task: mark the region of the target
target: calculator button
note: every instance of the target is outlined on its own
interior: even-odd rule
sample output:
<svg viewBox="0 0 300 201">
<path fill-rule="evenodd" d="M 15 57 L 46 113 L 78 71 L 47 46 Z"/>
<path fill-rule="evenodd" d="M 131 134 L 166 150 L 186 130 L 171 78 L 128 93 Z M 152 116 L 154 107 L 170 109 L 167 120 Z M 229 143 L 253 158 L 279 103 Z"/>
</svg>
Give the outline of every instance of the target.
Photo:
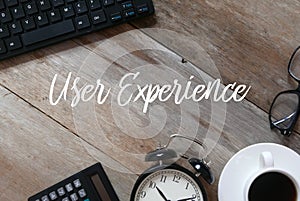
<svg viewBox="0 0 300 201">
<path fill-rule="evenodd" d="M 77 179 L 73 181 L 73 183 L 75 187 L 76 188 L 77 188 L 81 187 L 81 183 L 79 179 Z"/>
<path fill-rule="evenodd" d="M 78 193 L 81 199 L 82 198 L 86 196 L 86 193 L 84 189 L 82 189 L 78 191 Z"/>
<path fill-rule="evenodd" d="M 65 187 L 67 191 L 68 192 L 69 192 L 73 191 L 73 187 L 71 183 L 67 184 Z"/>
<path fill-rule="evenodd" d="M 58 197 L 55 191 L 54 191 L 50 193 L 49 196 L 51 200 L 54 200 L 58 198 Z"/>
<path fill-rule="evenodd" d="M 47 195 L 46 195 L 42 197 L 41 200 L 44 201 L 50 201 Z"/>
<path fill-rule="evenodd" d="M 70 195 L 71 201 L 77 201 L 78 199 L 78 197 L 76 193 L 74 193 Z"/>
<path fill-rule="evenodd" d="M 57 191 L 59 196 L 61 196 L 65 195 L 65 191 L 63 187 L 60 187 Z"/>
<path fill-rule="evenodd" d="M 68 197 L 64 198 L 63 197 L 62 201 L 70 201 Z"/>
</svg>

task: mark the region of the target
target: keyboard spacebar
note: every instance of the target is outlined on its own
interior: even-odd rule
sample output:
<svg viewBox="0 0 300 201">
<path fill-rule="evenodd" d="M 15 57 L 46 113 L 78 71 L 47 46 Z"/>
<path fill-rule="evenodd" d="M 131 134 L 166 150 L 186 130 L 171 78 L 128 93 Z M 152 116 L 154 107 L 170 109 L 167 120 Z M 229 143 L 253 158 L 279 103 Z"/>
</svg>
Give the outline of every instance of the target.
<svg viewBox="0 0 300 201">
<path fill-rule="evenodd" d="M 21 35 L 23 42 L 24 45 L 26 46 L 30 45 L 49 39 L 65 34 L 75 31 L 75 28 L 71 19 L 64 21 L 41 28 L 38 29 L 30 32 L 27 32 Z"/>
</svg>

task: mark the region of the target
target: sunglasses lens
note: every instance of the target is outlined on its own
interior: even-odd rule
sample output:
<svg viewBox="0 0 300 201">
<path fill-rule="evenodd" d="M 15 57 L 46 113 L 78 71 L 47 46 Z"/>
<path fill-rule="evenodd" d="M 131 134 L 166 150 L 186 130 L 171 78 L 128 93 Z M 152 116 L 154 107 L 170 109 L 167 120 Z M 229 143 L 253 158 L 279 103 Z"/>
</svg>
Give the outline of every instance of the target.
<svg viewBox="0 0 300 201">
<path fill-rule="evenodd" d="M 290 73 L 294 75 L 293 76 L 297 78 L 298 79 L 300 79 L 300 50 L 298 50 L 294 56 L 292 61 L 291 62 L 290 69 Z"/>
<path fill-rule="evenodd" d="M 271 116 L 272 124 L 278 127 L 283 129 L 287 129 L 289 128 L 296 117 L 296 113 L 298 108 L 299 103 L 299 99 L 297 94 L 293 93 L 284 93 L 280 95 L 275 99 L 273 106 L 271 110 Z"/>
</svg>

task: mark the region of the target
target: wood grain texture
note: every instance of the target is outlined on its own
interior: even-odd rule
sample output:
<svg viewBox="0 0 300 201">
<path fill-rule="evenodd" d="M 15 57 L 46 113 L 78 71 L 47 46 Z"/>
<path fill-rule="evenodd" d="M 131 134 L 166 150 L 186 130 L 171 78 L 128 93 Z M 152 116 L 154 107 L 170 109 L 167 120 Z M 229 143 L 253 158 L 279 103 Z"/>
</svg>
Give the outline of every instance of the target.
<svg viewBox="0 0 300 201">
<path fill-rule="evenodd" d="M 210 137 L 205 135 L 211 126 L 216 137 L 223 126 L 216 123 L 223 118 L 217 118 L 215 124 L 211 125 L 212 107 L 210 100 L 195 104 L 184 104 L 180 106 L 174 104 L 173 100 L 163 103 L 156 102 L 150 106 L 149 113 L 145 115 L 141 111 L 143 104 L 140 100 L 124 110 L 114 104 L 118 81 L 127 73 L 141 70 L 146 73 L 141 79 L 142 83 L 161 82 L 169 82 L 176 78 L 183 82 L 187 80 L 191 75 L 195 75 L 194 84 L 200 84 L 214 79 L 202 70 L 197 70 L 202 66 L 210 66 L 209 61 L 199 59 L 196 66 L 189 62 L 185 64 L 181 63 L 182 57 L 176 54 L 137 30 L 125 34 L 126 41 L 122 40 L 117 35 L 134 29 L 129 25 L 123 25 L 103 32 L 88 35 L 75 40 L 66 42 L 8 60 L 1 63 L 0 80 L 1 84 L 18 96 L 11 94 L 12 98 L 22 102 L 8 100 L 2 96 L 5 109 L 2 116 L 13 124 L 14 130 L 8 130 L 8 124 L 1 128 L 2 137 L 1 152 L 3 161 L 7 161 L 1 167 L 1 180 L 10 191 L 0 190 L 2 198 L 13 200 L 25 200 L 36 188 L 41 189 L 49 185 L 41 182 L 45 179 L 53 183 L 57 182 L 69 173 L 78 170 L 97 160 L 105 163 L 118 193 L 121 200 L 129 200 L 129 194 L 134 184 L 135 174 L 122 174 L 110 169 L 117 164 L 111 162 L 117 162 L 126 168 L 124 172 L 139 172 L 152 165 L 142 162 L 144 154 L 154 149 L 159 141 L 164 143 L 169 135 L 176 132 L 194 135 L 202 141 Z M 225 164 L 237 151 L 251 144 L 262 142 L 274 142 L 286 145 L 300 153 L 299 136 L 294 134 L 288 139 L 270 131 L 266 113 L 250 102 L 245 100 L 241 103 L 235 103 L 231 102 L 226 105 L 226 122 L 217 143 L 210 152 L 208 157 L 212 162 L 212 169 L 216 176 L 217 180 L 215 184 L 211 186 L 206 185 L 210 201 L 217 201 L 217 188 L 219 176 Z M 106 103 L 102 105 L 91 103 L 80 103 L 77 107 L 72 109 L 70 105 L 72 94 L 68 95 L 68 100 L 52 107 L 48 101 L 50 83 L 55 73 L 59 73 L 59 78 L 55 90 L 56 96 L 63 86 L 65 78 L 70 71 L 83 79 L 81 85 L 85 83 L 93 84 L 99 77 L 106 86 L 110 86 L 114 89 L 112 95 Z M 47 153 L 37 154 L 32 152 L 32 147 L 36 147 L 41 140 L 45 147 L 36 149 L 40 151 L 51 148 Z M 20 189 L 21 184 L 27 187 L 17 195 L 11 193 L 14 188 Z M 190 145 L 179 142 L 175 147 L 183 150 Z M 29 138 L 23 134 L 28 132 L 21 130 L 29 126 L 32 130 Z M 22 179 L 14 170 L 21 169 L 27 177 Z M 53 146 L 47 144 L 49 139 L 58 138 Z M 153 47 L 149 50 L 133 51 L 146 46 Z M 39 165 L 34 169 L 30 165 L 33 161 L 37 161 Z M 18 158 L 26 158 L 30 158 L 23 165 Z M 107 43 L 105 39 L 116 35 L 112 42 Z M 15 112 L 9 110 L 16 105 L 20 105 Z M 59 140 L 61 135 L 65 139 L 63 145 Z M 140 68 L 148 64 L 152 64 L 151 68 Z M 15 142 L 8 148 L 5 142 Z M 193 147 L 188 153 L 198 153 Z M 80 148 L 72 150 L 75 142 Z M 223 107 L 219 107 L 218 113 L 222 114 Z M 120 58 L 118 56 L 128 52 L 132 52 Z M 82 141 L 92 146 L 82 146 Z M 66 168 L 61 168 L 60 163 L 64 163 Z M 19 179 L 21 183 L 10 183 Z M 28 105 L 18 98 L 22 99 L 31 104 Z M 44 173 L 40 167 L 48 169 Z M 59 159 L 61 150 L 64 154 Z M 35 160 L 38 156 L 44 159 Z M 31 122 L 37 122 L 34 127 Z M 122 184 L 117 182 L 122 178 Z M 14 134 L 8 136 L 9 131 Z M 199 153 L 204 156 L 208 153 Z M 4 95 L 8 90 L 3 90 Z"/>
<path fill-rule="evenodd" d="M 300 20 L 298 16 L 300 6 L 299 1 L 292 0 L 280 1 L 259 1 L 247 0 L 242 2 L 233 0 L 219 1 L 220 0 L 206 1 L 197 0 L 189 1 L 158 1 L 154 0 L 156 11 L 156 15 L 148 20 L 135 21 L 134 25 L 140 28 L 147 28 L 152 27 L 172 30 L 194 38 L 208 53 L 213 59 L 220 72 L 224 84 L 235 82 L 251 85 L 252 89 L 247 99 L 254 103 L 265 111 L 268 111 L 272 101 L 276 94 L 283 90 L 294 89 L 297 87 L 297 83 L 290 78 L 287 71 L 287 65 L 290 57 L 293 51 L 300 43 L 300 30 L 298 27 Z M 186 48 L 185 43 L 178 44 L 174 43 L 172 39 L 167 40 L 165 35 L 156 34 L 151 31 L 144 30 L 144 32 L 180 55 L 181 55 L 197 65 L 197 58 L 191 49 Z M 196 65 L 200 68 L 214 76 L 206 67 Z M 296 131 L 300 132 L 300 128 L 298 125 Z"/>
<path fill-rule="evenodd" d="M 49 186 L 97 162 L 99 159 L 106 160 L 113 166 L 118 166 L 122 169 L 127 169 L 86 142 L 76 136 L 45 115 L 4 88 L 0 86 L 0 97 L 1 101 L 0 106 L 1 127 L 0 144 L 0 200 L 13 200 L 18 201 L 25 200 L 32 195 Z M 119 179 L 124 180 L 125 186 L 133 183 L 136 177 L 135 175 L 127 175 L 105 168 L 108 175 L 113 185 L 121 187 L 115 189 L 119 195 L 127 199 L 130 195 L 128 189 L 119 185 Z"/>
<path fill-rule="evenodd" d="M 126 24 L 68 41 L 4 61 L 0 63 L 0 163 L 0 200 L 25 200 L 34 193 L 98 161 L 104 163 L 107 172 L 121 200 L 129 200 L 130 192 L 139 173 L 153 164 L 143 163 L 144 154 L 156 148 L 159 141 L 165 143 L 170 134 L 179 133 L 194 136 L 210 145 L 211 150 L 200 153 L 201 157 L 207 155 L 212 162 L 212 169 L 217 179 L 213 186 L 205 185 L 210 201 L 217 201 L 217 195 L 218 179 L 225 164 L 237 151 L 251 144 L 262 142 L 272 142 L 285 145 L 300 153 L 299 134 L 286 138 L 270 130 L 266 112 L 273 98 L 279 91 L 296 87 L 295 83 L 288 77 L 286 66 L 290 55 L 299 42 L 299 2 L 291 0 L 283 1 L 215 1 L 154 1 L 156 8 L 156 16 L 134 22 L 133 25 L 140 28 L 147 27 L 168 29 L 184 35 L 180 40 L 174 40 L 174 35 L 152 29 L 135 30 L 134 26 Z M 137 83 L 169 83 L 177 77 L 183 84 L 194 74 L 193 86 L 217 79 L 218 75 L 211 62 L 215 63 L 225 84 L 236 82 L 253 86 L 247 99 L 240 103 L 231 102 L 225 105 L 216 105 L 217 110 L 213 110 L 211 99 L 197 104 L 188 102 L 178 106 L 171 100 L 165 103 L 155 102 L 151 104 L 147 114 L 142 113 L 143 101 L 138 101 L 128 107 L 119 107 L 115 102 L 118 91 L 118 82 L 126 73 L 139 71 L 143 73 Z M 73 72 L 72 82 L 76 76 L 82 77 L 79 85 L 94 84 L 98 78 L 107 86 L 113 89 L 111 95 L 102 106 L 94 102 L 80 103 L 75 109 L 70 106 L 73 94 L 69 93 L 66 101 L 62 101 L 56 106 L 49 105 L 49 88 L 54 74 L 59 74 L 55 92 L 57 97 L 69 72 Z M 180 142 L 172 146 L 182 152 L 191 144 Z M 197 44 L 187 41 L 190 37 L 202 47 L 201 51 L 194 51 Z M 199 149 L 191 147 L 188 154 L 198 154 Z M 183 56 L 190 62 L 184 64 L 180 62 Z M 221 116 L 212 122 L 213 113 Z M 113 167 L 122 167 L 122 172 L 115 171 Z M 227 115 L 224 123 L 223 111 Z M 212 133 L 206 136 L 210 128 Z"/>
</svg>

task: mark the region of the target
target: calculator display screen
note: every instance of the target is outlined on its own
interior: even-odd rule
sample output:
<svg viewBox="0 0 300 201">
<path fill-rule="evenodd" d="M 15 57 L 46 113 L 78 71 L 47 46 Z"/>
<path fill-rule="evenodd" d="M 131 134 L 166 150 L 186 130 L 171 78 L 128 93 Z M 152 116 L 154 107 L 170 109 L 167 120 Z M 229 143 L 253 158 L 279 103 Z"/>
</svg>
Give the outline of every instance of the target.
<svg viewBox="0 0 300 201">
<path fill-rule="evenodd" d="M 102 200 L 107 201 L 111 201 L 111 199 L 103 183 L 98 174 L 94 174 L 96 175 L 91 176 L 91 179 L 101 199 Z"/>
</svg>

